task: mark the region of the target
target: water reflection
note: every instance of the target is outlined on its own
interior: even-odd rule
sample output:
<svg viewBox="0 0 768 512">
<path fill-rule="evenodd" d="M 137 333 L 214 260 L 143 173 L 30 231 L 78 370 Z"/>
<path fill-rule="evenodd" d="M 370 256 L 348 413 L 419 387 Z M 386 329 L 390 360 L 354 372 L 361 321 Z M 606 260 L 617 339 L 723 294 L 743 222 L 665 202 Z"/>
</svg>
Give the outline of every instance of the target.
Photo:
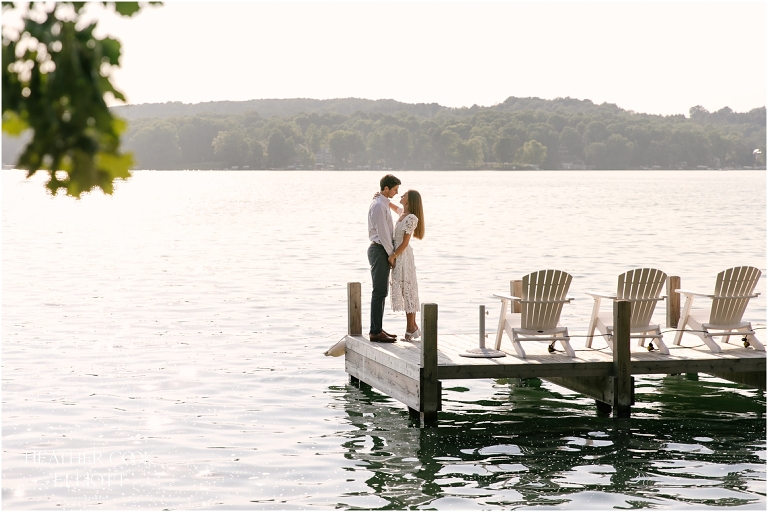
<svg viewBox="0 0 768 512">
<path fill-rule="evenodd" d="M 463 399 L 478 382 L 466 381 L 450 387 L 444 383 L 444 405 L 439 428 L 419 429 L 400 404 L 365 386 L 337 388 L 338 407 L 343 407 L 354 430 L 345 432 L 344 455 L 353 465 L 354 478 L 363 476 L 372 496 L 385 500 L 372 508 L 459 507 L 464 508 L 557 505 L 569 508 L 682 506 L 754 506 L 765 501 L 765 395 L 704 376 L 699 382 L 680 376 L 639 379 L 633 419 L 617 420 L 598 413 L 592 401 L 542 381 L 495 380 L 488 399 Z"/>
</svg>

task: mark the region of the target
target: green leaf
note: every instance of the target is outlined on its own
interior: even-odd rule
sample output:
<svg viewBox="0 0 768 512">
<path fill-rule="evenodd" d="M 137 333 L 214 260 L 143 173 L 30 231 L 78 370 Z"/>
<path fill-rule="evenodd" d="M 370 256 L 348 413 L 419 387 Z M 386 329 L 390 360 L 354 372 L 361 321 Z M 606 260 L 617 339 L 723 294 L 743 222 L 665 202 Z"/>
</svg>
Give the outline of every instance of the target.
<svg viewBox="0 0 768 512">
<path fill-rule="evenodd" d="M 116 12 L 121 15 L 129 17 L 140 11 L 141 7 L 138 2 L 115 2 L 114 4 Z"/>
<path fill-rule="evenodd" d="M 107 172 L 114 180 L 116 178 L 125 179 L 131 177 L 130 168 L 133 164 L 133 158 L 131 153 L 116 154 L 104 152 L 98 152 L 96 159 L 96 163 L 98 168 Z"/>
<path fill-rule="evenodd" d="M 2 124 L 2 131 L 12 136 L 20 136 L 29 126 L 27 122 L 14 111 L 8 110 L 3 113 Z"/>
<path fill-rule="evenodd" d="M 124 132 L 127 128 L 128 124 L 124 119 L 116 117 L 112 119 L 112 129 L 114 133 L 119 135 Z"/>
<path fill-rule="evenodd" d="M 119 60 L 121 52 L 121 43 L 115 39 L 107 37 L 100 41 L 103 55 L 108 59 L 110 64 L 115 66 L 119 65 Z"/>
<path fill-rule="evenodd" d="M 127 128 L 124 121 L 113 117 L 106 105 L 104 95 L 110 92 L 117 99 L 125 99 L 121 92 L 115 89 L 109 78 L 100 75 L 102 65 L 119 66 L 121 43 L 114 38 L 95 39 L 96 22 L 83 26 L 83 15 L 86 2 L 63 2 L 75 9 L 75 19 L 58 20 L 53 9 L 43 18 L 31 19 L 27 12 L 20 15 L 26 29 L 12 39 L 3 34 L 2 87 L 3 133 L 19 135 L 27 129 L 32 137 L 18 158 L 17 167 L 28 170 L 28 177 L 40 169 L 50 175 L 46 187 L 54 194 L 62 188 L 70 196 L 76 197 L 97 187 L 108 194 L 112 193 L 114 179 L 129 179 L 133 156 L 120 151 L 120 135 Z M 34 39 L 51 48 L 58 50 L 49 54 L 56 70 L 45 73 L 40 72 L 40 56 L 31 45 L 19 58 L 16 53 L 20 38 L 28 41 Z M 130 17 L 141 10 L 138 2 L 103 2 L 99 3 L 114 6 L 116 13 Z M 23 78 L 9 66 L 15 62 L 32 62 L 29 78 Z M 3 2 L 3 14 L 10 8 L 10 4 Z M 56 177 L 57 171 L 63 171 L 64 176 Z"/>
</svg>

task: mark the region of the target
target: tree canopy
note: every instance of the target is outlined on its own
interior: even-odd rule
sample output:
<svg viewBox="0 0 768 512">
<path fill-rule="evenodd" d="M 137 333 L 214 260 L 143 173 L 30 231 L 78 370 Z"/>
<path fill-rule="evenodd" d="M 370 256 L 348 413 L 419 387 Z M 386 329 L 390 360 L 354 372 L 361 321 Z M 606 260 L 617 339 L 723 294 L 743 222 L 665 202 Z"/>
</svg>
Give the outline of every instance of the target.
<svg viewBox="0 0 768 512">
<path fill-rule="evenodd" d="M 119 65 L 122 44 L 113 38 L 97 38 L 94 34 L 96 22 L 80 28 L 86 2 L 61 2 L 52 4 L 33 2 L 20 7 L 23 26 L 18 32 L 3 26 L 2 85 L 2 100 L 3 132 L 16 137 L 29 131 L 28 142 L 18 157 L 17 167 L 27 170 L 28 177 L 41 170 L 49 172 L 47 187 L 54 195 L 60 188 L 75 197 L 96 187 L 111 195 L 114 180 L 129 178 L 134 159 L 120 149 L 121 135 L 127 124 L 112 114 L 106 104 L 107 95 L 124 101 L 124 95 L 114 87 L 110 79 L 111 69 Z M 164 149 L 145 132 L 137 135 L 136 145 L 144 144 L 144 149 L 171 164 L 179 154 L 163 154 Z M 122 16 L 132 16 L 143 7 L 137 2 L 101 2 Z M 175 129 L 153 127 L 148 129 L 168 137 L 175 136 Z M 4 16 L 16 7 L 5 1 L 2 7 Z"/>
<path fill-rule="evenodd" d="M 255 102 L 240 102 L 243 110 L 237 114 L 199 112 L 189 115 L 134 118 L 124 136 L 126 148 L 134 152 L 138 169 L 216 169 L 246 166 L 251 169 L 314 168 L 317 163 L 343 168 L 473 169 L 536 166 L 542 169 L 579 168 L 610 169 L 686 169 L 754 166 L 765 164 L 765 106 L 742 114 L 726 109 L 711 113 L 700 107 L 691 108 L 690 117 L 649 115 L 626 111 L 609 104 L 597 105 L 587 100 L 556 99 L 550 100 L 511 98 L 497 106 L 462 109 L 426 108 L 422 105 L 397 104 L 404 109 L 392 114 L 375 110 L 378 105 L 388 112 L 393 104 L 362 100 L 311 100 L 268 100 L 270 112 L 294 112 L 298 105 L 316 104 L 338 107 L 339 111 L 312 111 L 266 117 L 246 109 Z M 157 140 L 169 141 L 160 149 L 148 146 L 144 135 L 148 129 L 158 130 Z M 369 110 L 341 113 L 361 104 Z M 224 102 L 228 108 L 238 102 Z M 119 113 L 131 107 L 117 107 Z"/>
</svg>

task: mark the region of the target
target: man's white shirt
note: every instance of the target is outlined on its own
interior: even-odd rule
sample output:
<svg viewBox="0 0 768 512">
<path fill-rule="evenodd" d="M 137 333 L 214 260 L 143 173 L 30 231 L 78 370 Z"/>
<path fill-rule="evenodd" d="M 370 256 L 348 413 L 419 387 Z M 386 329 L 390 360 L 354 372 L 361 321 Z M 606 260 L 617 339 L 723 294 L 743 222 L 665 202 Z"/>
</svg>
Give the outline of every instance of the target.
<svg viewBox="0 0 768 512">
<path fill-rule="evenodd" d="M 381 244 L 390 256 L 394 251 L 393 221 L 390 211 L 390 200 L 381 193 L 372 203 L 369 209 L 368 220 L 369 239 L 373 242 Z M 398 207 L 398 211 L 402 213 L 402 208 Z"/>
</svg>

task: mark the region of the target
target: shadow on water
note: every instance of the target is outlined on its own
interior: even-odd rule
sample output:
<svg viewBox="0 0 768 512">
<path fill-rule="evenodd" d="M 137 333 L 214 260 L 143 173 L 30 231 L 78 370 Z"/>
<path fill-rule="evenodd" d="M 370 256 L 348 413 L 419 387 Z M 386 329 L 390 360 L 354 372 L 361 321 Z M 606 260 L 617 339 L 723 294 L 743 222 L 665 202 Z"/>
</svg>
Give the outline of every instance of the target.
<svg viewBox="0 0 768 512">
<path fill-rule="evenodd" d="M 444 411 L 439 414 L 439 428 L 418 428 L 402 405 L 364 385 L 331 388 L 354 430 L 344 432 L 343 452 L 356 471 L 364 472 L 370 494 L 387 501 L 380 509 L 451 507 L 468 508 L 506 507 L 511 508 L 544 505 L 578 509 L 593 508 L 620 508 L 725 506 L 763 510 L 765 504 L 765 394 L 707 377 L 697 380 L 683 376 L 638 379 L 632 419 L 618 420 L 597 411 L 593 401 L 537 379 L 524 380 L 495 380 L 489 398 L 478 400 L 468 387 L 444 385 Z"/>
</svg>

